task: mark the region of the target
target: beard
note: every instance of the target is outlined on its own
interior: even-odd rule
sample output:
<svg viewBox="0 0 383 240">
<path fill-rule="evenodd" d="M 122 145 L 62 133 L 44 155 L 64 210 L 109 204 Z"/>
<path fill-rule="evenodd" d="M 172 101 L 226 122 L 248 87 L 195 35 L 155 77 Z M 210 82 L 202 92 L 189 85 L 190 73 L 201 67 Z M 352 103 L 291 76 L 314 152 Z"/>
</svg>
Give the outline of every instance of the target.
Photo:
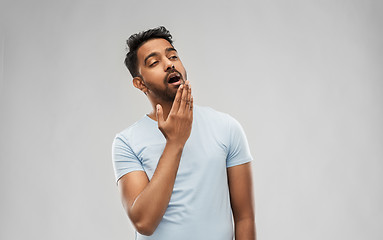
<svg viewBox="0 0 383 240">
<path fill-rule="evenodd" d="M 175 88 L 171 86 L 170 87 L 168 83 L 166 83 L 165 88 L 166 89 L 158 89 L 157 87 L 153 86 L 150 84 L 146 84 L 147 88 L 159 99 L 166 102 L 173 102 L 175 98 L 177 92 L 177 88 L 173 89 L 170 88 Z"/>
<path fill-rule="evenodd" d="M 165 87 L 165 89 L 160 89 L 157 87 L 149 83 L 144 81 L 147 88 L 159 99 L 166 102 L 173 102 L 175 98 L 178 89 L 179 88 L 175 86 L 168 83 L 168 77 L 170 73 L 175 72 L 170 70 L 164 79 L 163 83 Z M 181 81 L 183 85 L 187 78 L 187 74 L 185 70 L 185 76 L 180 73 L 181 76 L 183 76 Z M 185 78 L 184 80 L 183 78 L 184 77 Z"/>
</svg>

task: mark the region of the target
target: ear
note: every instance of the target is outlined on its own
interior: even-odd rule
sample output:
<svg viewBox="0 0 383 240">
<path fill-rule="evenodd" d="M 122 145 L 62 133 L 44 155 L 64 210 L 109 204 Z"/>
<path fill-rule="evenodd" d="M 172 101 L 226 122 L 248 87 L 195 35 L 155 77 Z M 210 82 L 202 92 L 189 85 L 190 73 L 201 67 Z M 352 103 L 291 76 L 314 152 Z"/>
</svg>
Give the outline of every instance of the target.
<svg viewBox="0 0 383 240">
<path fill-rule="evenodd" d="M 148 89 L 145 84 L 142 78 L 140 77 L 134 77 L 132 81 L 134 86 L 135 87 L 140 90 L 146 95 L 148 91 Z"/>
</svg>

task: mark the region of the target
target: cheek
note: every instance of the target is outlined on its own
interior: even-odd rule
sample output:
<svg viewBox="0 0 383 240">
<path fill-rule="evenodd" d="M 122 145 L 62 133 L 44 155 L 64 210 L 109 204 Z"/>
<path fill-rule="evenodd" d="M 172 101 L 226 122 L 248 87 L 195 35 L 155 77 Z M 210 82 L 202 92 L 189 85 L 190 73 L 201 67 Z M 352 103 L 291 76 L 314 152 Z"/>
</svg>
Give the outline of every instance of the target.
<svg viewBox="0 0 383 240">
<path fill-rule="evenodd" d="M 174 65 L 178 71 L 182 72 L 181 73 L 185 72 L 185 69 L 182 63 L 183 62 L 178 61 L 180 62 L 176 62 Z"/>
<path fill-rule="evenodd" d="M 156 77 L 157 75 L 158 77 L 158 73 L 155 72 L 157 71 L 151 70 L 147 71 L 149 70 L 145 71 L 143 71 L 142 74 L 143 78 L 146 79 L 150 80 L 151 79 L 155 79 Z"/>
<path fill-rule="evenodd" d="M 187 79 L 187 74 L 185 69 L 183 65 L 181 63 L 180 66 L 179 70 L 183 75 L 185 79 L 186 81 Z"/>
</svg>

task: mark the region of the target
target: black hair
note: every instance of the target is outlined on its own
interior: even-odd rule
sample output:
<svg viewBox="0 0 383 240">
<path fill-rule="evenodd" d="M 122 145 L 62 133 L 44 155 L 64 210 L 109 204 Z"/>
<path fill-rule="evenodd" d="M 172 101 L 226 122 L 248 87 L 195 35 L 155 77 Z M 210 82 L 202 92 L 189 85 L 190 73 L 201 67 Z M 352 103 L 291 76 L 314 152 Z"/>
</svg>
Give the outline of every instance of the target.
<svg viewBox="0 0 383 240">
<path fill-rule="evenodd" d="M 137 51 L 143 44 L 149 40 L 153 39 L 162 38 L 166 40 L 172 45 L 173 41 L 172 36 L 168 30 L 163 26 L 160 26 L 155 28 L 144 31 L 139 32 L 132 35 L 129 38 L 126 42 L 128 47 L 129 47 L 129 51 L 126 55 L 125 61 L 124 62 L 126 66 L 130 72 L 133 78 L 139 76 L 138 67 Z"/>
</svg>

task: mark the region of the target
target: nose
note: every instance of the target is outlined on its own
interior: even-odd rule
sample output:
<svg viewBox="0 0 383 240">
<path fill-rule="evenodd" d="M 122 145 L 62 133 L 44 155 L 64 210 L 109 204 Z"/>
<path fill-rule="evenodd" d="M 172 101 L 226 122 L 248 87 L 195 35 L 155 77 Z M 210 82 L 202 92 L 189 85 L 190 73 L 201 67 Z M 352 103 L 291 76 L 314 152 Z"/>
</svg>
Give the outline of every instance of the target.
<svg viewBox="0 0 383 240">
<path fill-rule="evenodd" d="M 167 60 L 166 63 L 165 67 L 165 71 L 168 71 L 175 68 L 173 63 L 169 60 Z"/>
</svg>

